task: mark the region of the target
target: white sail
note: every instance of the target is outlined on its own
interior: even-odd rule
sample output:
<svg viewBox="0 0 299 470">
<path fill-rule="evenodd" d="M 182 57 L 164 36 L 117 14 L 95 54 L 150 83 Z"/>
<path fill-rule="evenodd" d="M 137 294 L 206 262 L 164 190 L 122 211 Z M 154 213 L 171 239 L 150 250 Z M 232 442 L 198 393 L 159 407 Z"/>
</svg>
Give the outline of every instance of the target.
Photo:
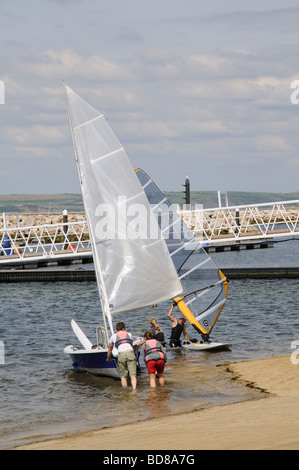
<svg viewBox="0 0 299 470">
<path fill-rule="evenodd" d="M 194 287 L 193 292 L 184 295 L 184 300 L 175 299 L 178 303 L 179 308 L 183 314 L 197 331 L 207 340 L 219 316 L 226 301 L 227 291 L 227 280 L 221 271 L 216 265 L 203 248 L 163 194 L 147 174 L 139 168 L 136 172 L 139 179 L 156 216 L 159 225 L 166 240 L 167 245 L 180 279 L 189 278 L 189 288 L 190 286 L 190 281 L 194 280 Z"/>
<path fill-rule="evenodd" d="M 99 288 L 107 307 L 113 315 L 165 301 L 181 293 L 183 289 L 154 215 L 139 181 L 124 150 L 103 116 L 87 103 L 71 89 L 65 85 L 70 121 L 85 209 L 92 244 L 94 260 Z"/>
</svg>

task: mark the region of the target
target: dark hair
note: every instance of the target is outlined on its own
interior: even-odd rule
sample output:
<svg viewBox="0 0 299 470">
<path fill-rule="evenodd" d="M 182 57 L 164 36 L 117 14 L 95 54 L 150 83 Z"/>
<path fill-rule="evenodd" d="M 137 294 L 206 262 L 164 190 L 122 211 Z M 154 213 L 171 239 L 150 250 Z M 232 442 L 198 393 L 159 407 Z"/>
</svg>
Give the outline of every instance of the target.
<svg viewBox="0 0 299 470">
<path fill-rule="evenodd" d="M 144 337 L 147 339 L 153 339 L 154 337 L 154 335 L 152 331 L 147 331 L 146 333 L 145 331 Z"/>
<path fill-rule="evenodd" d="M 125 329 L 125 323 L 123 322 L 118 322 L 116 325 L 116 330 L 119 331 L 123 329 Z"/>
</svg>

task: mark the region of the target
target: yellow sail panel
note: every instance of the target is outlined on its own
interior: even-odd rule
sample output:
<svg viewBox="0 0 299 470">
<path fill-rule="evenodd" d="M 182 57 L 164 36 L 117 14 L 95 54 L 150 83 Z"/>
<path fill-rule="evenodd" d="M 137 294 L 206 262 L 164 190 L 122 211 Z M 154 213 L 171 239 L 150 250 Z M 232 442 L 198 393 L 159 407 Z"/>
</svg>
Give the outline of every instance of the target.
<svg viewBox="0 0 299 470">
<path fill-rule="evenodd" d="M 223 283 L 225 291 L 225 299 L 227 298 L 228 284 L 227 278 L 226 277 L 220 269 L 219 268 L 219 273 L 221 278 L 223 281 Z"/>
<path fill-rule="evenodd" d="M 196 330 L 199 334 L 203 333 L 206 334 L 207 332 L 203 329 L 190 310 L 181 297 L 175 297 L 174 300 L 177 304 L 181 312 L 184 316 Z"/>
<path fill-rule="evenodd" d="M 187 304 L 182 297 L 175 297 L 174 300 L 177 304 L 181 312 L 194 328 L 197 332 L 206 337 L 208 337 L 214 326 L 222 310 L 226 300 L 227 294 L 227 280 L 221 270 L 219 270 L 219 275 L 221 280 L 218 285 L 211 286 L 202 292 L 194 292 L 186 296 Z M 195 314 L 190 310 L 189 305 L 193 308 L 193 302 L 199 301 L 200 305 L 203 296 L 210 290 L 217 287 L 221 290 L 215 299 L 209 307 L 197 314 L 197 308 L 195 308 Z"/>
</svg>

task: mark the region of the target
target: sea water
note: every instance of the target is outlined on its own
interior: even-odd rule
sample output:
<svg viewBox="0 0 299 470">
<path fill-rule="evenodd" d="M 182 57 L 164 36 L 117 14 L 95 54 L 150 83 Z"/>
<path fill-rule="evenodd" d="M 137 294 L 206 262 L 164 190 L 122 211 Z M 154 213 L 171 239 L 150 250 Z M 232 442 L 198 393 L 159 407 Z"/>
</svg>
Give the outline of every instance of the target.
<svg viewBox="0 0 299 470">
<path fill-rule="evenodd" d="M 165 374 L 166 384 L 164 388 L 150 389 L 148 376 L 143 362 L 138 380 L 137 392 L 133 394 L 130 388 L 122 389 L 119 381 L 73 371 L 69 357 L 62 352 L 67 344 L 79 345 L 70 325 L 72 317 L 76 320 L 91 340 L 95 343 L 95 329 L 101 318 L 96 282 L 71 283 L 67 282 L 1 284 L 0 340 L 4 346 L 4 361 L 0 365 L 0 448 L 4 449 L 38 440 L 68 435 L 72 433 L 122 424 L 158 416 L 162 416 L 229 403 L 254 397 L 258 393 L 230 380 L 230 376 L 217 366 L 224 363 L 291 354 L 292 341 L 299 340 L 298 279 L 286 279 L 264 280 L 245 279 L 229 281 L 227 302 L 211 336 L 212 340 L 232 343 L 231 350 L 211 353 L 177 349 L 169 351 Z M 211 255 L 219 266 L 298 266 L 299 244 L 297 240 L 278 244 L 271 248 L 238 252 L 218 253 Z M 164 331 L 166 338 L 170 336 L 171 324 L 167 316 L 170 302 L 153 309 L 149 308 L 130 317 L 126 316 L 122 318 L 131 332 L 141 335 L 148 329 L 150 318 L 155 317 Z M 196 336 L 190 324 L 187 328 L 190 337 Z"/>
</svg>

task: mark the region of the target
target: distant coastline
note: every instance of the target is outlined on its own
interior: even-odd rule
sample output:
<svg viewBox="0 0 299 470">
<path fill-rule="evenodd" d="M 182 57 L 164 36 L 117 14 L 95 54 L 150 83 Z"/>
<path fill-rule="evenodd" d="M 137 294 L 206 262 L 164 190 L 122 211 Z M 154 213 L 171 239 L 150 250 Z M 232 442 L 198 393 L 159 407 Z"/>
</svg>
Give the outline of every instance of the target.
<svg viewBox="0 0 299 470">
<path fill-rule="evenodd" d="M 84 212 L 83 202 L 81 194 L 76 194 L 67 193 L 63 194 L 22 194 L 0 195 L 0 213 L 5 212 L 16 212 L 24 214 L 46 214 L 61 213 L 65 208 L 69 212 L 77 213 Z M 232 206 L 239 205 L 256 204 L 292 200 L 299 200 L 299 191 L 286 193 L 256 192 L 228 191 L 227 194 L 228 203 Z M 218 202 L 217 191 L 191 191 L 191 204 L 202 204 L 204 208 L 218 207 Z M 165 196 L 169 199 L 172 204 L 178 204 L 183 205 L 185 201 L 183 192 L 177 192 L 165 191 Z"/>
</svg>

